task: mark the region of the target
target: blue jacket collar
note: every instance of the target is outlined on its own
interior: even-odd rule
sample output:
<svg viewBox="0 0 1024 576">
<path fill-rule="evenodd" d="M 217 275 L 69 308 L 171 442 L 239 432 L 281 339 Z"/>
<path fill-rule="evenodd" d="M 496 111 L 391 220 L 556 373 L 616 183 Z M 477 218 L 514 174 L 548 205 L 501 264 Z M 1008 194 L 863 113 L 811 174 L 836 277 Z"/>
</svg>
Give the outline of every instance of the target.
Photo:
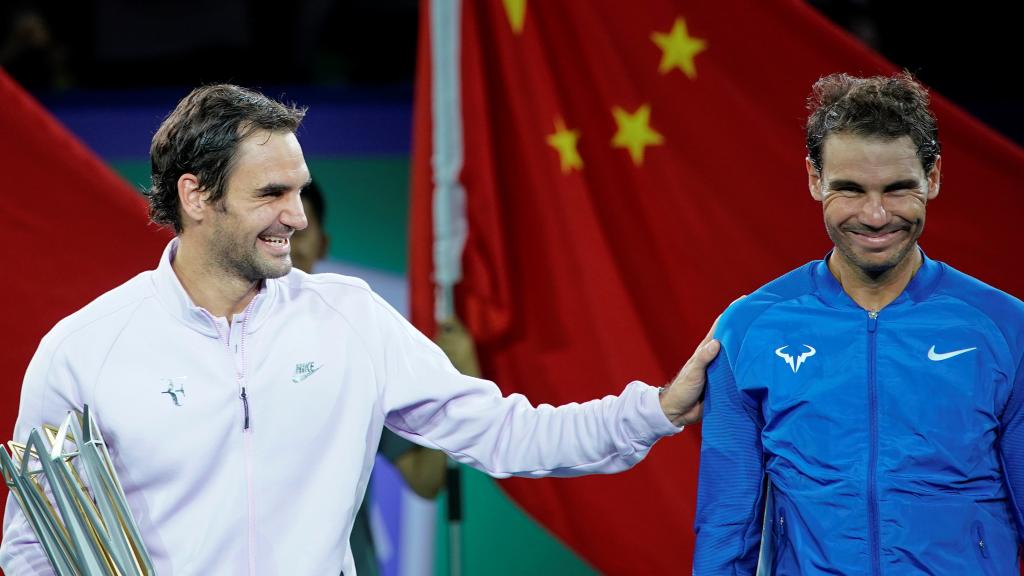
<svg viewBox="0 0 1024 576">
<path fill-rule="evenodd" d="M 928 298 L 934 290 L 942 274 L 942 263 L 928 258 L 923 249 L 917 247 L 922 257 L 922 264 L 903 291 L 889 306 L 898 305 L 908 300 L 915 303 L 920 302 Z M 839 282 L 828 268 L 828 261 L 834 250 L 830 250 L 823 259 L 812 263 L 811 273 L 819 297 L 828 305 L 835 308 L 859 307 L 845 292 Z"/>
</svg>

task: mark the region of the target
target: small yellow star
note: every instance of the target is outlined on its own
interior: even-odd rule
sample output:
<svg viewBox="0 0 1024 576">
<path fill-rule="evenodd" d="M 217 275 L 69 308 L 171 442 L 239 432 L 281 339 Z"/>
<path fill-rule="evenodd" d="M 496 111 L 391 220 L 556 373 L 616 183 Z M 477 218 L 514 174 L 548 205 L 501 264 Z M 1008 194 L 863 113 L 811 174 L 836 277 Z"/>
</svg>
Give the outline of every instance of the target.
<svg viewBox="0 0 1024 576">
<path fill-rule="evenodd" d="M 525 18 L 526 6 L 527 0 L 503 0 L 503 4 L 507 14 L 511 27 L 516 34 L 522 33 Z"/>
<path fill-rule="evenodd" d="M 689 35 L 685 21 L 682 17 L 677 17 L 671 30 L 668 34 L 656 32 L 652 33 L 651 40 L 661 48 L 663 53 L 659 68 L 660 74 L 666 74 L 678 67 L 689 79 L 696 79 L 696 69 L 694 61 L 696 55 L 707 49 L 707 42 L 703 39 L 693 37 Z"/>
<path fill-rule="evenodd" d="M 581 170 L 583 166 L 583 162 L 578 152 L 577 145 L 580 134 L 578 130 L 571 130 L 567 129 L 562 118 L 558 117 L 555 121 L 555 132 L 547 136 L 546 141 L 548 145 L 552 147 L 558 152 L 560 159 L 561 169 L 564 174 L 568 174 L 574 170 Z"/>
<path fill-rule="evenodd" d="M 612 146 L 618 148 L 627 148 L 635 165 L 639 166 L 643 164 L 645 146 L 661 145 L 664 141 L 663 136 L 651 128 L 649 124 L 650 118 L 650 108 L 649 104 L 643 104 L 632 115 L 619 107 L 613 108 L 612 112 L 618 127 L 617 131 L 612 140 Z"/>
</svg>

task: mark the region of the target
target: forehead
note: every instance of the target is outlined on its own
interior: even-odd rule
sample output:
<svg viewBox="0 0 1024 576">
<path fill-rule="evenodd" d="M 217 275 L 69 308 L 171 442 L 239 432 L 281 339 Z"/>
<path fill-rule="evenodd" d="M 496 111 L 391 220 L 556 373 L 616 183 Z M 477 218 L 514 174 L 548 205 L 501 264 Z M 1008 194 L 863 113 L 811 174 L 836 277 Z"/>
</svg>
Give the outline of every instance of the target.
<svg viewBox="0 0 1024 576">
<path fill-rule="evenodd" d="M 229 180 L 234 184 L 257 188 L 271 184 L 278 184 L 298 188 L 305 184 L 309 177 L 309 172 L 296 136 L 291 131 L 271 131 L 258 130 L 245 138 L 239 143 L 234 160 L 234 164 Z"/>
<path fill-rule="evenodd" d="M 886 180 L 924 177 L 924 171 L 912 139 L 908 136 L 892 139 L 839 133 L 828 136 L 824 142 L 822 156 L 822 175 L 828 179 L 848 179 L 857 181 Z"/>
</svg>

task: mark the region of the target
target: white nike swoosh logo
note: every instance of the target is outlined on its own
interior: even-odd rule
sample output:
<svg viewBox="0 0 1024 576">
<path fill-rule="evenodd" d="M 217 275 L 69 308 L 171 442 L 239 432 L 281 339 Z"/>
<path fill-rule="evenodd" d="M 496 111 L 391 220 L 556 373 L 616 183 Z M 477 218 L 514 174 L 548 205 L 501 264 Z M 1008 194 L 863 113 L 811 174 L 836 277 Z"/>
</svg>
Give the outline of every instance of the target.
<svg viewBox="0 0 1024 576">
<path fill-rule="evenodd" d="M 944 353 L 936 353 L 934 344 L 928 351 L 928 358 L 933 361 L 942 361 L 977 349 L 977 347 L 962 349 Z"/>
</svg>

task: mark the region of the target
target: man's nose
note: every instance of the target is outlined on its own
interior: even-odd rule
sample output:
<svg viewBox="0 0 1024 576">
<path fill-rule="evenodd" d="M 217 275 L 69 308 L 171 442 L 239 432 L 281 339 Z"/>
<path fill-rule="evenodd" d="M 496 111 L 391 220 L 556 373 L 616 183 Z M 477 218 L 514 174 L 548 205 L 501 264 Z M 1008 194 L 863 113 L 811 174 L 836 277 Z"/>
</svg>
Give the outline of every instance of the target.
<svg viewBox="0 0 1024 576">
<path fill-rule="evenodd" d="M 885 206 L 883 193 L 869 192 L 865 194 L 859 217 L 862 223 L 870 227 L 880 228 L 888 223 L 888 214 Z"/>
<path fill-rule="evenodd" d="M 290 194 L 288 204 L 282 212 L 280 220 L 284 224 L 296 230 L 301 230 L 307 228 L 308 222 L 302 203 L 301 197 L 298 193 Z"/>
</svg>

